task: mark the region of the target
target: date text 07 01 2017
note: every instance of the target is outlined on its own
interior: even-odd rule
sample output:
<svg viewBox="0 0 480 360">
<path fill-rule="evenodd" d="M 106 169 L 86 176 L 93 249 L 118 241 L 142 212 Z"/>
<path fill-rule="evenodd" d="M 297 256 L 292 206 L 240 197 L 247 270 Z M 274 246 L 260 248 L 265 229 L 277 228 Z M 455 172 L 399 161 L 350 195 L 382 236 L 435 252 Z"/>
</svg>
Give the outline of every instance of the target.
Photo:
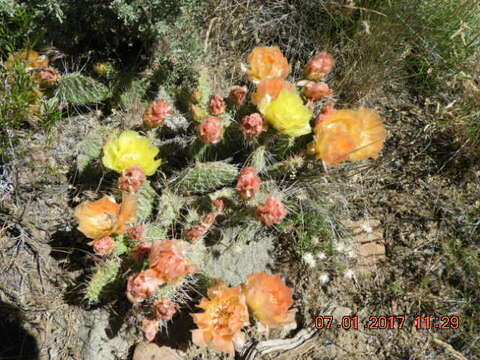
<svg viewBox="0 0 480 360">
<path fill-rule="evenodd" d="M 322 315 L 314 317 L 314 327 L 318 329 L 325 329 L 336 328 L 348 330 L 352 329 L 356 330 L 361 329 L 399 329 L 415 327 L 417 330 L 440 329 L 446 330 L 451 329 L 458 329 L 460 326 L 460 320 L 459 316 L 453 315 L 436 316 L 424 315 L 415 316 L 399 315 L 385 315 L 371 316 L 361 321 L 357 315 L 348 316 L 344 316 L 340 319 L 336 319 L 332 316 L 328 315 Z"/>
</svg>

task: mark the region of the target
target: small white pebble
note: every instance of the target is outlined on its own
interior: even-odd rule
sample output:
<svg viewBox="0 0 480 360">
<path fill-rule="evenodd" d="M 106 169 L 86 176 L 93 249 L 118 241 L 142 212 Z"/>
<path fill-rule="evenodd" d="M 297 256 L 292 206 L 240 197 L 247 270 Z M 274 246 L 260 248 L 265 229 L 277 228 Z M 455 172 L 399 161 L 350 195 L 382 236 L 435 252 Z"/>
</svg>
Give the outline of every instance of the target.
<svg viewBox="0 0 480 360">
<path fill-rule="evenodd" d="M 362 226 L 361 224 L 361 229 L 368 233 L 372 233 L 373 231 L 372 227 L 370 225 L 364 224 Z"/>
<path fill-rule="evenodd" d="M 323 252 L 318 252 L 320 253 L 316 253 L 318 254 L 316 255 L 319 260 L 323 260 L 327 258 L 326 254 Z"/>
<path fill-rule="evenodd" d="M 355 258 L 356 256 L 356 252 L 352 249 L 347 252 L 347 257 L 350 258 Z"/>
<path fill-rule="evenodd" d="M 314 257 L 313 254 L 308 252 L 309 253 L 305 253 L 302 257 L 303 261 L 312 268 L 316 266 L 316 262 Z"/>
<path fill-rule="evenodd" d="M 335 247 L 335 249 L 339 252 L 343 252 L 345 249 L 345 244 L 343 243 L 338 243 Z"/>
<path fill-rule="evenodd" d="M 354 271 L 351 269 L 349 269 L 345 271 L 344 276 L 344 277 L 348 279 L 352 279 L 354 276 Z"/>
<path fill-rule="evenodd" d="M 321 284 L 325 284 L 329 282 L 330 280 L 330 278 L 328 274 L 327 273 L 323 273 L 319 276 L 319 280 Z"/>
</svg>

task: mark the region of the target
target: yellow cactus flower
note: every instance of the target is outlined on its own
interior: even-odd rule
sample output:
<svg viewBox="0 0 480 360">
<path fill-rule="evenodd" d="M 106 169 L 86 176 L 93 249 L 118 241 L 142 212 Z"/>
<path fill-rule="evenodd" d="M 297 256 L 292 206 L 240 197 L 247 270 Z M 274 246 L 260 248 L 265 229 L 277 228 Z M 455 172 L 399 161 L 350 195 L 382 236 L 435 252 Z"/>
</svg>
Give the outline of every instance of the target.
<svg viewBox="0 0 480 360">
<path fill-rule="evenodd" d="M 121 173 L 126 169 L 135 166 L 141 167 L 147 176 L 153 175 L 161 163 L 161 160 L 155 160 L 155 156 L 159 153 L 159 149 L 151 143 L 149 139 L 140 135 L 134 131 L 129 130 L 121 133 L 117 138 L 109 140 L 104 146 L 103 150 L 104 154 L 103 159 L 103 164 L 108 168 Z"/>
<path fill-rule="evenodd" d="M 300 96 L 296 93 L 286 90 L 282 90 L 276 99 L 271 102 L 261 109 L 260 109 L 267 121 L 275 128 L 279 131 L 294 137 L 305 135 L 311 132 L 310 120 L 312 117 L 312 112 L 309 108 L 305 106 Z"/>
</svg>

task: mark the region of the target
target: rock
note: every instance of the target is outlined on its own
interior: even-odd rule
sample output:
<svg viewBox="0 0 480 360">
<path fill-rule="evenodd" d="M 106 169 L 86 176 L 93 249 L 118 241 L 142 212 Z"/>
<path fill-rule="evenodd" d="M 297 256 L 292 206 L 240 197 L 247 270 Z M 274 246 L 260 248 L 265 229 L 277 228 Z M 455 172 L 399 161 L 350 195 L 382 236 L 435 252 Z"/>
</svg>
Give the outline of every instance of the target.
<svg viewBox="0 0 480 360">
<path fill-rule="evenodd" d="M 362 219 L 358 221 L 347 221 L 344 225 L 351 230 L 356 256 L 358 260 L 358 273 L 368 274 L 376 270 L 376 266 L 374 266 L 385 259 L 385 244 L 383 236 L 383 231 L 378 220 L 370 219 Z"/>
<path fill-rule="evenodd" d="M 137 345 L 133 356 L 133 360 L 181 360 L 182 358 L 175 350 L 166 346 L 159 346 L 154 343 L 142 342 Z"/>
</svg>

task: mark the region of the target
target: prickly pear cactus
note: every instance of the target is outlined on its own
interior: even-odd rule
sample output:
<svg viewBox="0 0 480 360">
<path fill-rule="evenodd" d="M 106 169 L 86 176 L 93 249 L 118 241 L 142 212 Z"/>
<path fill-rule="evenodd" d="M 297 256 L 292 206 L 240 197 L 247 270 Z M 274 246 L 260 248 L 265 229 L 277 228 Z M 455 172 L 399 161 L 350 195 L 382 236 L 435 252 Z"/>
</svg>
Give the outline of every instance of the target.
<svg viewBox="0 0 480 360">
<path fill-rule="evenodd" d="M 95 202 L 86 203 L 87 219 L 77 216 L 87 237 L 102 236 L 92 242 L 96 255 L 109 257 L 98 268 L 87 289 L 87 298 L 91 301 L 98 301 L 107 285 L 116 280 L 127 282 L 126 293 L 135 310 L 149 316 L 155 312 L 156 319 L 146 318 L 149 325 L 170 320 L 179 304 L 188 300 L 192 287 L 206 295 L 206 284 L 222 278 L 230 287 L 244 284 L 252 273 L 264 278 L 273 265 L 274 251 L 283 239 L 288 238 L 294 251 L 300 252 L 312 249 L 334 233 L 323 218 L 340 208 L 338 201 L 329 196 L 332 187 L 321 178 L 326 164 L 349 158 L 350 154 L 323 154 L 343 150 L 332 144 L 316 143 L 323 137 L 313 133 L 314 121 L 318 132 L 322 125 L 322 118 L 336 111 L 331 104 L 323 110 L 320 102 L 307 97 L 308 92 L 284 90 L 278 95 L 271 88 L 257 104 L 249 103 L 248 86 L 235 87 L 228 96 L 213 93 L 208 67 L 196 68 L 197 81 L 185 83 L 187 88 L 175 89 L 156 83 L 159 79 L 134 78 L 120 96 L 120 104 L 127 109 L 114 111 L 105 121 L 114 128 L 108 137 L 96 132 L 89 135 L 81 142 L 78 160 L 79 171 L 99 158 L 103 146 L 106 184 L 101 191 L 123 199 L 121 204 L 105 198 L 97 200 L 100 214 L 95 218 Z M 108 88 L 92 79 L 74 73 L 63 77 L 57 93 L 73 103 L 99 102 L 109 96 Z M 132 112 L 138 117 L 148 118 L 149 122 L 141 127 L 128 119 Z M 257 79 L 248 78 L 257 89 L 253 99 L 263 96 Z M 340 143 L 349 145 L 363 140 L 360 135 L 358 139 L 341 139 Z M 141 303 L 152 305 L 156 308 L 147 315 Z M 279 48 L 260 48 L 260 51 L 279 53 Z M 111 236 L 115 237 L 116 249 L 110 250 Z M 368 156 L 377 157 L 378 143 Z M 249 77 L 260 76 L 262 72 L 248 71 Z M 378 117 L 370 113 L 372 123 L 378 125 Z M 101 225 L 98 232 L 89 231 L 89 227 Z M 288 75 L 289 66 L 279 71 Z M 382 135 L 382 129 L 376 129 L 376 133 Z M 151 336 L 149 327 L 144 334 Z M 278 66 L 285 66 L 283 59 Z"/>
<path fill-rule="evenodd" d="M 105 290 L 106 286 L 114 282 L 117 277 L 121 266 L 121 262 L 119 258 L 115 258 L 109 260 L 102 264 L 98 265 L 96 271 L 90 280 L 87 286 L 86 295 L 86 299 L 91 302 L 97 302 L 99 301 L 103 291 Z"/>
<path fill-rule="evenodd" d="M 208 162 L 204 163 L 198 162 L 192 167 L 184 171 L 179 177 L 179 180 L 175 183 L 181 193 L 205 193 L 213 191 L 221 187 L 226 186 L 234 182 L 238 174 L 238 170 L 236 166 L 223 162 Z"/>
<path fill-rule="evenodd" d="M 77 169 L 81 172 L 91 163 L 99 158 L 101 153 L 105 137 L 104 131 L 100 130 L 90 133 L 79 145 L 79 153 L 77 159 Z"/>
<path fill-rule="evenodd" d="M 272 262 L 273 238 L 267 237 L 257 242 L 252 240 L 250 243 L 234 242 L 227 248 L 220 246 L 215 246 L 210 249 L 203 265 L 204 272 L 211 278 L 222 278 L 230 284 L 236 286 L 246 281 L 248 275 L 259 272 L 264 271 Z"/>
<path fill-rule="evenodd" d="M 74 104 L 80 104 L 97 103 L 103 101 L 111 96 L 111 92 L 108 87 L 92 78 L 83 75 L 77 72 L 78 73 L 73 73 L 62 76 L 58 83 L 58 86 L 56 92 L 56 96 L 65 101 Z"/>
</svg>

